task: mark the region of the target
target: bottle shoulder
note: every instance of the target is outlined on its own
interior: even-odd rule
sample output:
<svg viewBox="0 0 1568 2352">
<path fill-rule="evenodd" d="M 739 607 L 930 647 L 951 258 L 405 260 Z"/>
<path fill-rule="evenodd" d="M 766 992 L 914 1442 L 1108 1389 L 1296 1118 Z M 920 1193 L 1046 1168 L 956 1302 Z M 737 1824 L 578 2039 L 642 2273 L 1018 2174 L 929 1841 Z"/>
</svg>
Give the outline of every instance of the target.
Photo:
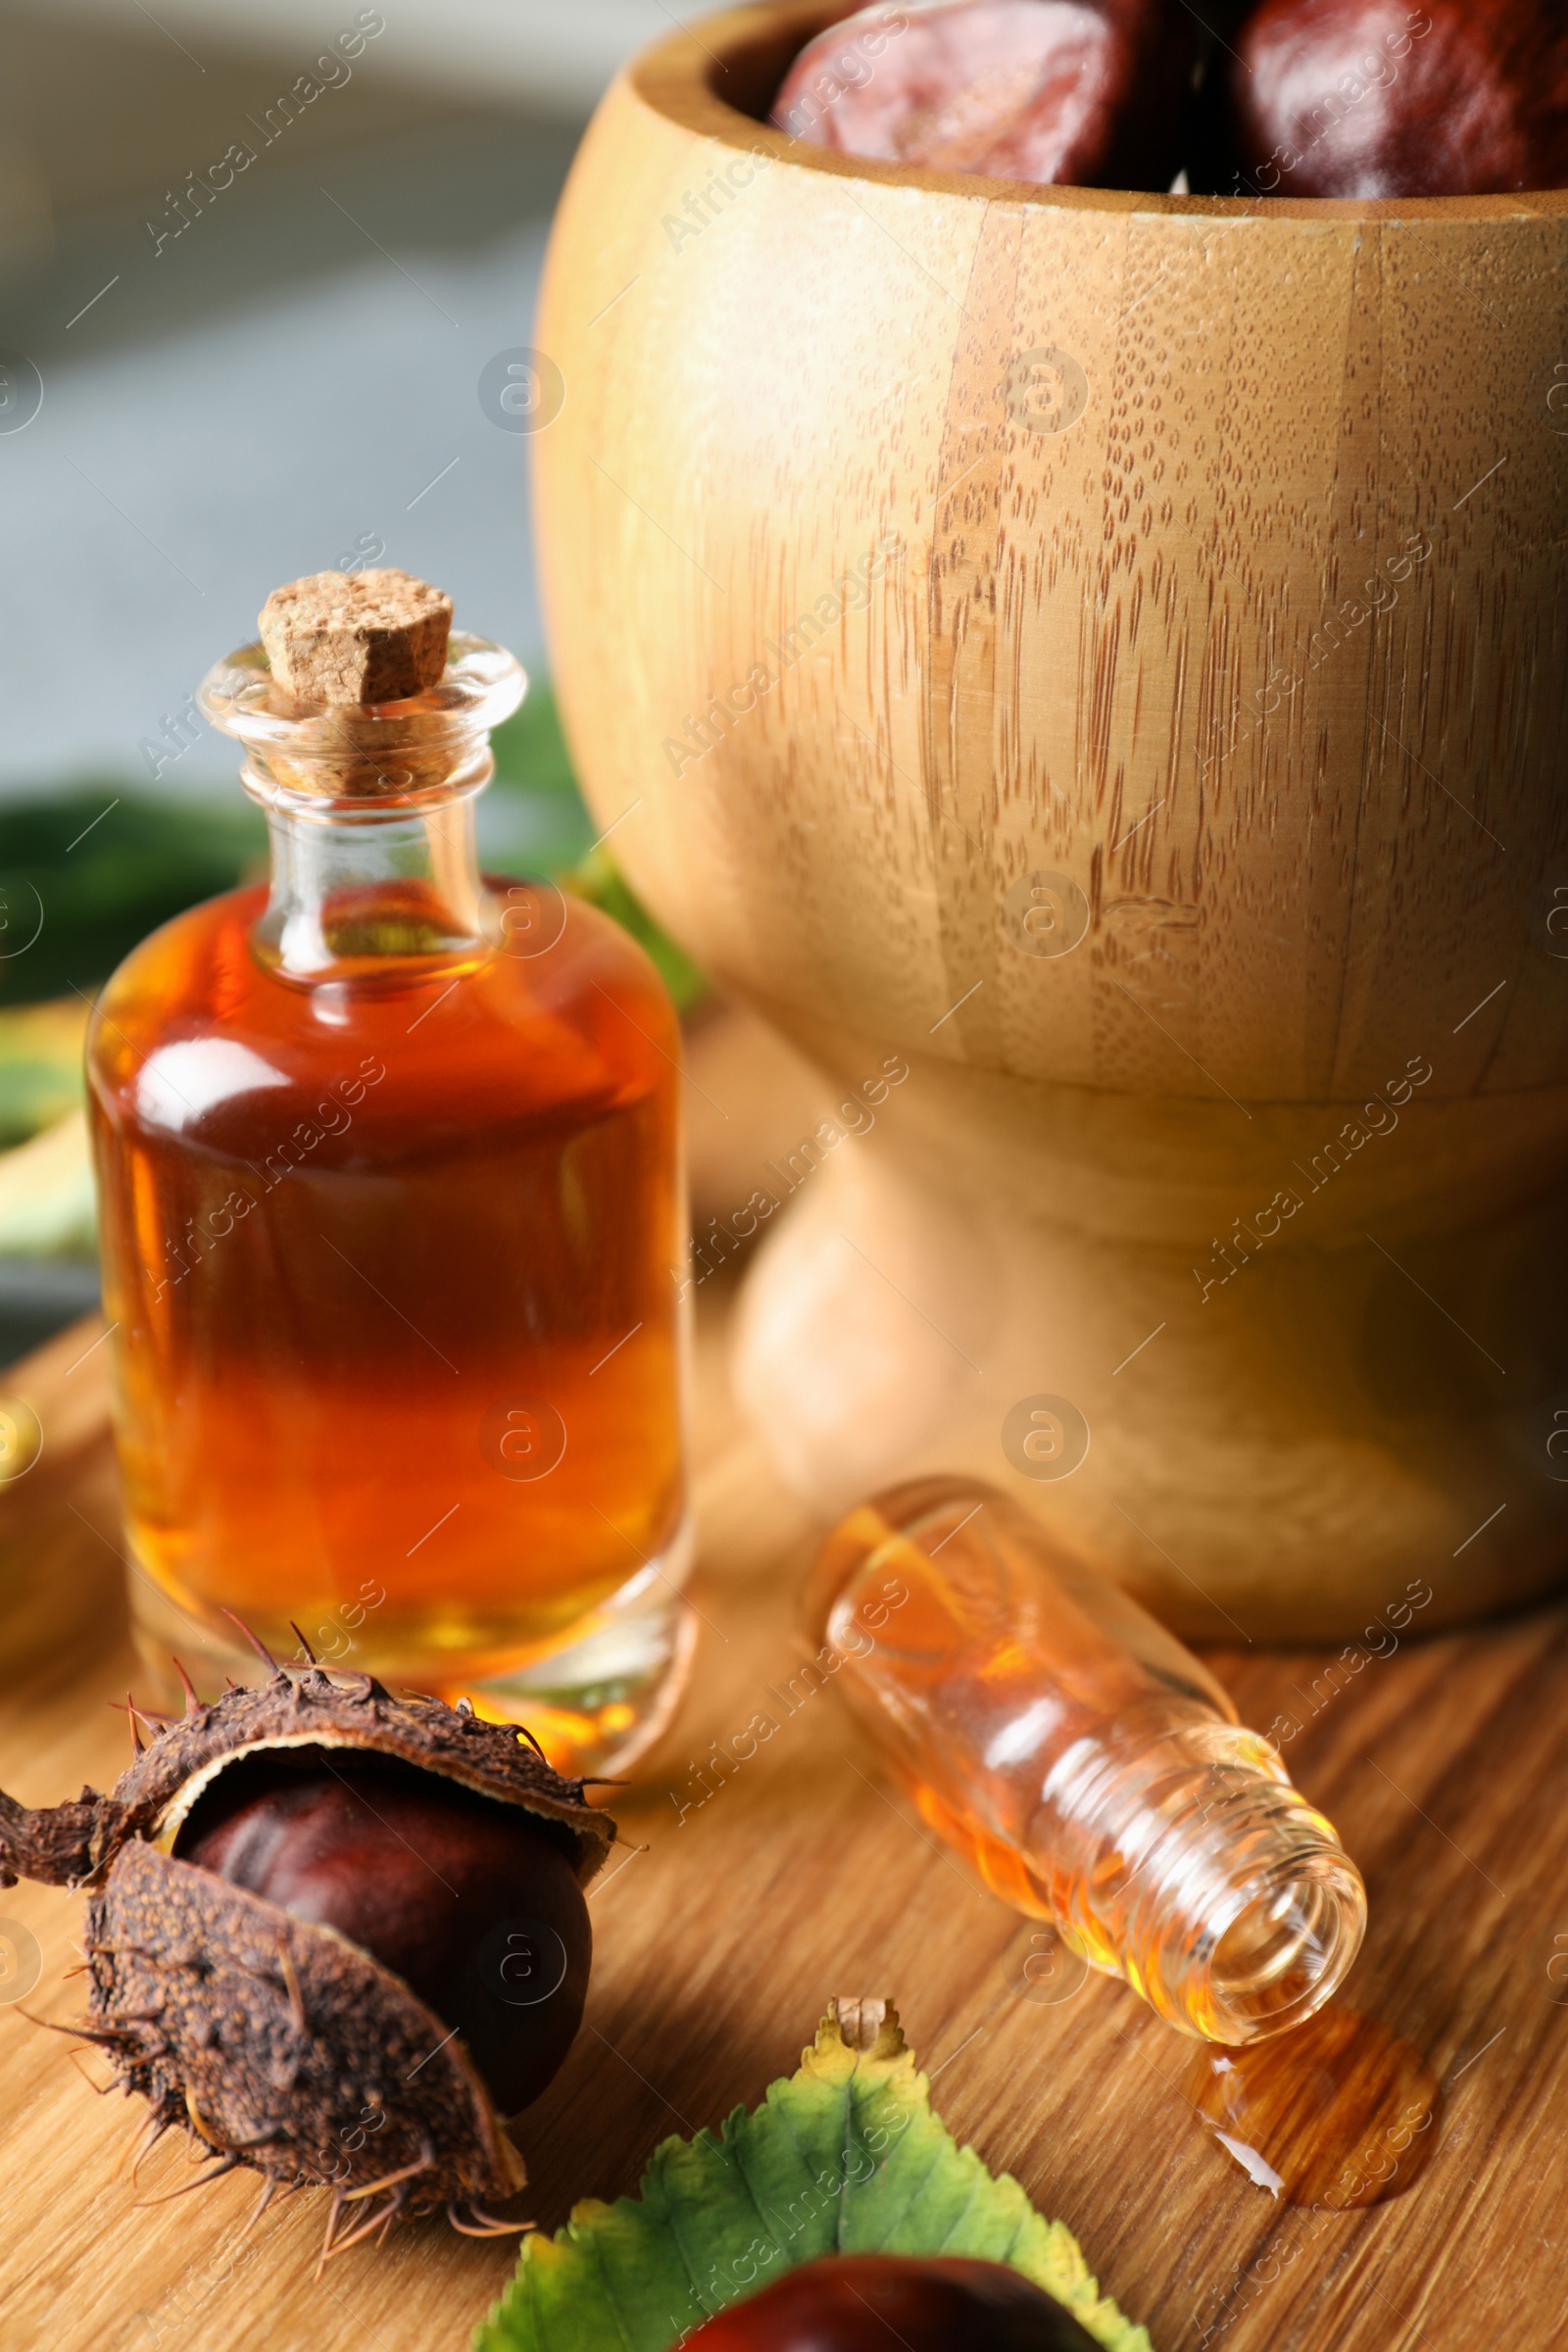
<svg viewBox="0 0 1568 2352">
<path fill-rule="evenodd" d="M 601 910 L 541 884 L 527 903 L 505 881 L 488 885 L 498 912 L 497 947 L 476 962 L 400 986 L 398 975 L 305 986 L 263 968 L 249 935 L 268 899 L 265 887 L 236 891 L 182 913 L 139 945 L 106 983 L 89 1027 L 86 1062 L 93 1099 L 108 1120 L 195 1134 L 220 1150 L 237 1119 L 248 1129 L 262 1113 L 281 1120 L 334 1081 L 368 1079 L 377 1094 L 360 1126 L 446 1136 L 551 1118 L 575 1124 L 644 1097 L 672 1095 L 679 1057 L 678 1017 L 656 969 L 636 942 Z"/>
<path fill-rule="evenodd" d="M 89 1076 L 110 1069 L 127 1055 L 143 1056 L 167 1035 L 186 1034 L 205 1007 L 211 1017 L 244 980 L 244 973 L 231 973 L 227 989 L 220 986 L 223 969 L 268 899 L 266 885 L 250 884 L 187 907 L 148 934 L 123 957 L 99 990 L 87 1027 L 86 1054 Z"/>
</svg>

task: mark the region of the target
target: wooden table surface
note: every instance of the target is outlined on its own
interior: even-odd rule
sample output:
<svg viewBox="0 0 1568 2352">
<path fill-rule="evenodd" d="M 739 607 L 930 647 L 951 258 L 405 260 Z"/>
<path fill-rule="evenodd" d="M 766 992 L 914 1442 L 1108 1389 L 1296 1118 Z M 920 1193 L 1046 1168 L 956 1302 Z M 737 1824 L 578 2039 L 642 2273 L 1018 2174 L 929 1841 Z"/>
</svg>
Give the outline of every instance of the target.
<svg viewBox="0 0 1568 2352">
<path fill-rule="evenodd" d="M 1438 2146 L 1415 2186 L 1374 2209 L 1339 2215 L 1276 2207 L 1198 2127 L 1180 2086 L 1188 2046 L 1117 1985 L 1093 1978 L 1067 2002 L 1043 2006 L 1018 1989 L 1032 1929 L 972 1883 L 893 1795 L 831 1690 L 808 1699 L 718 1794 L 700 1806 L 691 1762 L 741 1728 L 802 1659 L 795 1601 L 813 1535 L 727 1406 L 715 1329 L 703 1351 L 698 1417 L 702 1563 L 693 1593 L 706 1621 L 695 1686 L 674 1736 L 616 1806 L 625 1838 L 649 1849 L 619 1861 L 592 1896 L 598 1953 L 586 2025 L 561 2077 L 519 2127 L 541 2225 L 556 2228 L 578 2197 L 630 2191 L 658 2140 L 716 2121 L 794 2066 L 829 1994 L 893 1994 L 952 2130 L 1077 2233 L 1103 2285 L 1166 2352 L 1212 2342 L 1243 2352 L 1453 2352 L 1479 2345 L 1546 2352 L 1568 2329 L 1568 1992 L 1547 1970 L 1568 1941 L 1568 1619 L 1557 1607 L 1459 1636 L 1407 1643 L 1327 1695 L 1289 1750 L 1294 1775 L 1338 1824 L 1370 1886 L 1371 1931 L 1348 1990 L 1356 2004 L 1417 2043 L 1446 2086 Z M 313 2281 L 325 2199 L 315 2191 L 282 2201 L 240 2242 L 256 2184 L 242 2174 L 161 2209 L 139 2210 L 116 2162 L 137 2111 L 94 2090 L 103 2070 L 6 2003 L 0 2017 L 0 2343 L 68 2352 L 160 2345 L 309 2352 L 459 2348 L 509 2274 L 513 2253 L 426 2224 L 338 2261 Z M 132 1676 L 124 1631 L 102 1349 L 82 1325 L 0 1381 L 36 1403 L 46 1430 L 45 1456 L 0 1505 L 0 1785 L 30 1803 L 112 1783 L 127 1749 L 124 1719 L 108 1711 Z M 24 2006 L 51 2019 L 76 2015 L 79 1899 L 25 1885 L 0 1894 L 0 1920 L 36 1937 L 43 1971 Z M 1215 1653 L 1247 1720 L 1265 1725 L 1285 1706 L 1307 1718 L 1318 1656 Z M 142 2191 L 181 2178 L 179 2153 L 149 2166 Z"/>
</svg>

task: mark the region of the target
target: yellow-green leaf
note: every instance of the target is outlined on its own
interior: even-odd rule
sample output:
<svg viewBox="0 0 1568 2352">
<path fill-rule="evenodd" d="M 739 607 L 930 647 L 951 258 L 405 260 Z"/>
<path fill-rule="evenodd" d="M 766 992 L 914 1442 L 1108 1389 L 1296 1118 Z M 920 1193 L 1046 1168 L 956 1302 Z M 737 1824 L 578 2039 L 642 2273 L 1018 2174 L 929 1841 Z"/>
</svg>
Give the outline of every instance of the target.
<svg viewBox="0 0 1568 2352">
<path fill-rule="evenodd" d="M 736 2109 L 718 2136 L 705 2130 L 688 2142 L 674 2136 L 656 2149 L 637 2199 L 581 2202 L 557 2236 L 525 2239 L 515 2278 L 476 2336 L 474 2352 L 665 2352 L 705 2318 L 801 2263 L 838 2252 L 963 2255 L 1007 2263 L 1062 2302 L 1108 2352 L 1151 2352 L 1148 2335 L 1101 2294 L 1075 2239 L 1062 2224 L 1041 2217 L 1009 2175 L 994 2179 L 971 2148 L 959 2147 L 935 2114 L 891 2002 L 835 2003 L 794 2077 L 773 2082 L 758 2110 Z"/>
</svg>

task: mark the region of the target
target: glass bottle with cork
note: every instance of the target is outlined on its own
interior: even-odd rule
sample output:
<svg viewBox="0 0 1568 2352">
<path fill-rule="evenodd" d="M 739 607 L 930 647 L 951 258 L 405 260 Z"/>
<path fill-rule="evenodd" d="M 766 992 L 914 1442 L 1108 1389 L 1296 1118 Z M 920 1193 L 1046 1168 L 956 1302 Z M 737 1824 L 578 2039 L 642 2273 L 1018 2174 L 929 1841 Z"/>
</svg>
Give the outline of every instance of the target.
<svg viewBox="0 0 1568 2352">
<path fill-rule="evenodd" d="M 304 1638 L 325 1660 L 526 1717 L 564 1770 L 625 1760 L 667 1719 L 690 1660 L 692 1624 L 678 1591 L 691 1547 L 683 1464 L 681 1310 L 670 1271 L 684 1251 L 676 1015 L 652 963 L 617 924 L 550 884 L 486 881 L 476 865 L 472 802 L 493 773 L 488 731 L 518 706 L 527 682 L 512 655 L 478 637 L 450 633 L 451 603 L 425 583 L 386 570 L 314 575 L 270 598 L 257 642 L 217 664 L 200 689 L 205 715 L 244 746 L 243 783 L 270 818 L 272 878 L 185 912 L 143 943 L 106 984 L 88 1037 L 88 1069 L 134 1623 L 149 1671 L 162 1674 L 170 1651 L 219 1674 L 256 1671 L 233 1615 L 285 1655 Z"/>
</svg>

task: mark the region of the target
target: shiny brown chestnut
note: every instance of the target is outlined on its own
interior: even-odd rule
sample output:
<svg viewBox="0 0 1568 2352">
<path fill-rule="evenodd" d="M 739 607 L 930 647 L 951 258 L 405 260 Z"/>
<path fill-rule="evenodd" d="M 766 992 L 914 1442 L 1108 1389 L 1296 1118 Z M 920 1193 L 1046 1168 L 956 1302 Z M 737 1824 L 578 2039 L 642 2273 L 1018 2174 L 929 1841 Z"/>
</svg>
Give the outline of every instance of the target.
<svg viewBox="0 0 1568 2352">
<path fill-rule="evenodd" d="M 29 1809 L 0 1791 L 0 1889 L 26 1879 L 85 1890 L 86 2017 L 72 2032 L 99 2050 L 122 2089 L 146 2102 L 141 2153 L 179 2128 L 212 2162 L 173 2194 L 243 2167 L 263 2176 L 263 2203 L 280 2187 L 318 2183 L 332 2189 L 322 2258 L 434 2211 L 469 2234 L 510 2233 L 525 2225 L 488 2210 L 525 2184 L 526 2171 L 502 2119 L 537 2094 L 564 2055 L 581 2009 L 590 1950 L 583 1893 L 614 1838 L 613 1823 L 586 1801 L 586 1784 L 556 1775 L 526 1728 L 483 1720 L 470 1702 L 393 1694 L 372 1676 L 279 1662 L 251 1635 L 269 1678 L 204 1702 L 185 1678 L 185 1713 L 157 1716 L 130 1703 L 133 1760 L 111 1791 Z"/>
<path fill-rule="evenodd" d="M 684 2341 L 704 2352 L 888 2352 L 901 2343 L 906 2352 L 1096 2352 L 1094 2340 L 1066 2308 L 1018 2273 L 997 2263 L 957 2258 L 849 2254 L 805 2264 L 709 2320 Z"/>
<path fill-rule="evenodd" d="M 802 139 L 871 159 L 1045 183 L 1165 189 L 1178 169 L 1193 53 L 1192 21 L 1172 0 L 952 0 L 950 5 L 866 8 L 818 33 L 796 57 L 775 99 L 770 121 Z"/>
<path fill-rule="evenodd" d="M 1228 78 L 1230 166 L 1237 189 L 1261 195 L 1358 198 L 1470 195 L 1568 185 L 1568 11 L 1559 0 L 1265 0 L 1238 33 Z"/>
<path fill-rule="evenodd" d="M 519 1809 L 390 1760 L 308 1749 L 258 1752 L 221 1774 L 188 1818 L 174 1848 L 176 1856 L 254 1893 L 299 1919 L 331 1928 L 392 1971 L 462 2039 L 501 2117 L 512 2117 L 536 2098 L 560 2069 L 580 2025 L 591 1966 L 590 1916 L 562 1834 Z"/>
</svg>

